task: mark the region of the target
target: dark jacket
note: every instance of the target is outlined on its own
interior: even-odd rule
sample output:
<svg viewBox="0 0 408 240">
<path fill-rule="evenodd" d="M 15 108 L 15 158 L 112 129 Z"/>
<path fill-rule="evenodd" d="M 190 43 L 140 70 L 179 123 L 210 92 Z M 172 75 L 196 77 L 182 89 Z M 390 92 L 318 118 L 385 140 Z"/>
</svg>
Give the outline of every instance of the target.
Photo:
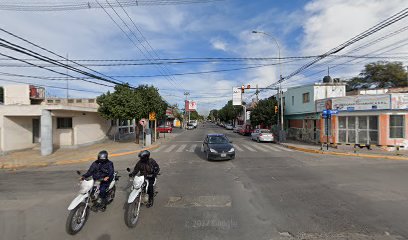
<svg viewBox="0 0 408 240">
<path fill-rule="evenodd" d="M 139 160 L 135 166 L 133 172 L 129 175 L 132 177 L 136 175 L 140 172 L 140 175 L 147 177 L 147 175 L 153 175 L 153 177 L 157 177 L 157 175 L 160 171 L 159 165 L 157 163 L 154 159 L 150 158 L 146 161 L 147 160 Z"/>
<path fill-rule="evenodd" d="M 85 178 L 87 178 L 91 176 L 96 180 L 101 179 L 106 177 L 110 177 L 109 178 L 108 182 L 113 180 L 114 172 L 114 167 L 113 163 L 109 160 L 105 160 L 101 161 L 102 160 L 97 160 L 92 163 L 92 164 L 86 174 L 81 175 Z"/>
</svg>

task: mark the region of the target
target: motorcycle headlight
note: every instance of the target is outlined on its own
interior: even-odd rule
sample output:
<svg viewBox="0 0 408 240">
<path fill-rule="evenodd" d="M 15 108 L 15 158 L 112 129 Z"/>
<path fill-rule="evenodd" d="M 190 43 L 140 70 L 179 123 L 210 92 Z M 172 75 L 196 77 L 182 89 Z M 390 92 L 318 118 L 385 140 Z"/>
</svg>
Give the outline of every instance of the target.
<svg viewBox="0 0 408 240">
<path fill-rule="evenodd" d="M 235 151 L 235 150 L 236 149 L 232 148 L 227 152 L 231 153 Z"/>
<path fill-rule="evenodd" d="M 215 153 L 217 153 L 217 151 L 211 148 L 210 147 L 210 152 Z"/>
</svg>

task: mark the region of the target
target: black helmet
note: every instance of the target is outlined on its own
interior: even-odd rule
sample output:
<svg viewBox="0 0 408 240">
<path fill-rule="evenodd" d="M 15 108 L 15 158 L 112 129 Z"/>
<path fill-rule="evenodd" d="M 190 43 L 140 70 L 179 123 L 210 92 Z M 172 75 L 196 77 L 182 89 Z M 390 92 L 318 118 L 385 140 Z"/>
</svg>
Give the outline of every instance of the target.
<svg viewBox="0 0 408 240">
<path fill-rule="evenodd" d="M 103 150 L 99 152 L 98 155 L 98 160 L 108 160 L 108 152 L 105 150 Z"/>
<path fill-rule="evenodd" d="M 143 151 L 138 154 L 140 155 L 138 155 L 141 160 L 145 160 L 149 159 L 150 155 L 150 152 L 146 150 Z"/>
</svg>

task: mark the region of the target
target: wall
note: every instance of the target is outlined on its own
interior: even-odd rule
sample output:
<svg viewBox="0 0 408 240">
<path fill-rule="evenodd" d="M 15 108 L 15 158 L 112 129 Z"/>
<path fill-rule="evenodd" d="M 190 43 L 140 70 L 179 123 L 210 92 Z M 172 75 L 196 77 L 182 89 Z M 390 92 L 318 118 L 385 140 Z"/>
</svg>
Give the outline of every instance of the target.
<svg viewBox="0 0 408 240">
<path fill-rule="evenodd" d="M 10 151 L 31 148 L 35 146 L 32 142 L 33 138 L 32 131 L 32 121 L 33 117 L 3 117 L 3 128 L 1 129 L 2 135 L 2 142 L 1 151 Z"/>
<path fill-rule="evenodd" d="M 297 87 L 288 89 L 284 94 L 285 102 L 285 110 L 284 114 L 287 115 L 298 114 L 314 112 L 315 111 L 314 94 L 314 87 L 313 85 L 309 85 L 307 86 Z M 311 100 L 307 103 L 303 103 L 303 93 L 309 93 L 309 100 Z M 292 96 L 294 96 L 294 103 L 292 106 Z"/>
<path fill-rule="evenodd" d="M 56 147 L 65 146 L 69 146 L 73 145 L 73 129 L 57 129 L 57 117 L 53 117 L 53 145 Z"/>
<path fill-rule="evenodd" d="M 30 105 L 31 101 L 30 100 L 29 93 L 30 95 L 29 85 L 8 85 L 4 86 L 4 105 L 18 105 L 16 104 L 25 105 Z"/>
<path fill-rule="evenodd" d="M 110 126 L 110 122 L 101 117 L 98 113 L 85 113 L 85 115 L 81 114 L 76 116 L 73 118 L 74 138 L 74 145 L 78 145 L 87 144 L 102 140 L 106 137 L 108 130 Z"/>
</svg>

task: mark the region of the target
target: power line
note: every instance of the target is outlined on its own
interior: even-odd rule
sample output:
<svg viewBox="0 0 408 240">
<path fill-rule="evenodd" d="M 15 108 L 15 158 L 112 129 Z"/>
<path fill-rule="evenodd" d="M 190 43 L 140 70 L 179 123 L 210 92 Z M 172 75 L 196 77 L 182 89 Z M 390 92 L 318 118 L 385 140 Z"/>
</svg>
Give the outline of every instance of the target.
<svg viewBox="0 0 408 240">
<path fill-rule="evenodd" d="M 39 45 L 32 42 L 6 30 L 2 28 L 0 28 L 0 31 L 4 32 L 16 38 L 25 42 L 42 50 L 52 54 L 53 55 L 59 57 L 63 59 L 62 61 L 68 61 L 86 69 L 90 70 L 95 73 L 99 74 L 103 76 L 111 79 L 115 81 L 119 81 L 108 76 L 93 69 L 87 67 L 72 60 L 70 60 L 63 56 L 45 48 L 40 46 Z M 124 83 L 123 81 L 122 83 Z"/>
<path fill-rule="evenodd" d="M 30 83 L 30 85 L 41 87 L 45 87 L 59 89 L 63 89 L 65 90 L 69 88 L 64 87 L 53 86 L 51 85 L 38 84 Z M 69 90 L 83 92 L 93 93 L 97 93 L 100 94 L 105 92 L 100 92 L 87 90 L 71 88 L 70 87 Z M 19 81 L 4 79 L 0 79 L 0 81 L 11 82 L 16 83 L 20 83 L 27 84 L 27 82 Z"/>
<path fill-rule="evenodd" d="M 78 1 L 74 1 L 71 3 L 67 1 L 59 4 L 54 2 L 49 4 L 45 3 L 33 3 L 30 0 L 30 4 L 28 3 L 16 3 L 16 1 L 12 1 L 9 3 L 4 3 L 0 4 L 0 10 L 15 11 L 66 11 L 86 9 L 96 9 L 106 7 L 108 7 L 108 4 L 103 4 L 99 5 L 92 2 L 86 1 L 78 4 Z M 225 0 L 121 0 L 121 5 L 125 7 L 140 6 L 149 6 L 172 5 L 198 4 L 217 2 L 223 1 Z M 119 7 L 119 5 L 112 1 L 111 4 L 115 7 Z"/>
</svg>

